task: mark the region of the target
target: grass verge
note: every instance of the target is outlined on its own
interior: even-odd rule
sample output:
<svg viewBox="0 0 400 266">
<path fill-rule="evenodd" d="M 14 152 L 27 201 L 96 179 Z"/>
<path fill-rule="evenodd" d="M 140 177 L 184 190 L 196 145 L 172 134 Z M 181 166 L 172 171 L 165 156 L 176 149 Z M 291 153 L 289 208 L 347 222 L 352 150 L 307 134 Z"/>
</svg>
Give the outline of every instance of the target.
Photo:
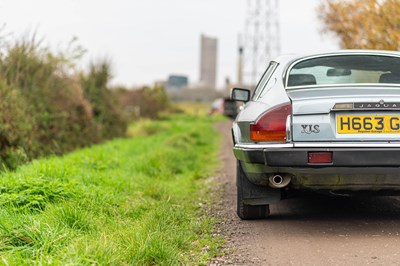
<svg viewBox="0 0 400 266">
<path fill-rule="evenodd" d="M 211 103 L 193 102 L 182 102 L 178 103 L 175 103 L 174 106 L 185 113 L 197 116 L 203 116 L 208 114 L 211 108 Z"/>
<path fill-rule="evenodd" d="M 74 152 L 65 156 L 34 161 L 13 172 L 3 173 L 0 179 L 0 261 L 6 265 L 168 265 L 206 264 L 210 257 L 214 256 L 222 240 L 212 236 L 214 220 L 201 214 L 202 210 L 199 206 L 207 200 L 207 191 L 206 178 L 212 175 L 217 166 L 218 134 L 214 131 L 211 118 L 182 115 L 175 115 L 156 122 L 147 121 L 142 125 L 137 125 L 138 130 L 130 132 L 135 136 L 129 139 L 122 139 Z"/>
</svg>

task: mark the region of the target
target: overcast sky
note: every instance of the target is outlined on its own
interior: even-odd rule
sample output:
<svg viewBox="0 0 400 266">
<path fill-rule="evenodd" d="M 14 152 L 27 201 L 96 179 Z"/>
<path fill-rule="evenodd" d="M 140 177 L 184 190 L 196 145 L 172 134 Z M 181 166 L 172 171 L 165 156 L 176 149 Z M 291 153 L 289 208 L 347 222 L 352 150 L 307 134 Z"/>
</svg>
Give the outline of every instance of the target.
<svg viewBox="0 0 400 266">
<path fill-rule="evenodd" d="M 191 82 L 197 82 L 199 77 L 199 60 L 200 34 L 204 34 L 218 38 L 218 83 L 221 87 L 226 76 L 236 80 L 238 34 L 244 30 L 247 0 L 33 0 L 0 0 L 0 23 L 5 24 L 5 32 L 10 32 L 17 37 L 28 31 L 38 28 L 38 35 L 43 37 L 52 47 L 65 46 L 73 37 L 77 37 L 79 43 L 88 50 L 84 60 L 107 56 L 113 60 L 114 83 L 129 86 L 151 84 L 156 80 L 165 80 L 169 74 L 179 74 L 188 75 Z M 320 35 L 321 25 L 317 18 L 317 6 L 321 0 L 279 0 L 280 7 L 281 53 L 301 53 L 337 49 L 337 41 L 329 35 Z"/>
</svg>

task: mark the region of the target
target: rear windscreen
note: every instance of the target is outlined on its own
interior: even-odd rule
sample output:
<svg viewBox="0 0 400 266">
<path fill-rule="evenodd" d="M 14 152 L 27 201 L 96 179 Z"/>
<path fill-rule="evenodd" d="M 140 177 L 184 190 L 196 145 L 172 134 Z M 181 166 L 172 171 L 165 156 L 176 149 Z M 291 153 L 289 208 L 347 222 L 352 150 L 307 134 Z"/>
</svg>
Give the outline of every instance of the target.
<svg viewBox="0 0 400 266">
<path fill-rule="evenodd" d="M 296 63 L 290 68 L 287 76 L 286 85 L 287 88 L 296 87 L 327 85 L 366 84 L 393 84 L 400 85 L 400 57 L 375 55 L 337 55 L 335 56 L 328 56 L 309 59 Z"/>
</svg>

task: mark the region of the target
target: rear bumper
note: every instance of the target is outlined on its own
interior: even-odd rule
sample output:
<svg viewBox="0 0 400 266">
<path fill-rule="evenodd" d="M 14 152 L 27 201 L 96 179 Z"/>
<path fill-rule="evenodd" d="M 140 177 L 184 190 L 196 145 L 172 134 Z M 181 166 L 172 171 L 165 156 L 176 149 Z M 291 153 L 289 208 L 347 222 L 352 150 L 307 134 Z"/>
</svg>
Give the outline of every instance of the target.
<svg viewBox="0 0 400 266">
<path fill-rule="evenodd" d="M 251 182 L 260 185 L 267 185 L 269 176 L 277 174 L 288 174 L 292 176 L 292 181 L 290 185 L 295 188 L 304 188 L 337 190 L 341 189 L 348 190 L 366 190 L 370 191 L 374 190 L 378 191 L 383 190 L 400 190 L 400 146 L 396 147 L 379 147 L 376 145 L 368 147 L 362 143 L 362 147 L 349 146 L 341 147 L 331 147 L 323 148 L 319 144 L 312 147 L 297 147 L 293 144 L 271 145 L 255 145 L 235 145 L 234 150 L 235 157 L 241 161 L 244 171 Z M 332 163 L 326 164 L 314 164 L 308 162 L 308 152 L 332 152 Z"/>
<path fill-rule="evenodd" d="M 239 160 L 248 163 L 263 164 L 272 167 L 299 167 L 303 168 L 338 167 L 400 167 L 400 147 L 390 148 L 379 148 L 375 147 L 369 148 L 315 148 L 311 147 L 307 148 L 289 148 L 285 147 L 273 148 L 256 148 L 258 147 L 250 148 L 248 144 L 246 147 L 235 146 L 234 151 L 235 157 Z M 308 152 L 332 152 L 332 163 L 313 164 L 308 162 Z"/>
</svg>

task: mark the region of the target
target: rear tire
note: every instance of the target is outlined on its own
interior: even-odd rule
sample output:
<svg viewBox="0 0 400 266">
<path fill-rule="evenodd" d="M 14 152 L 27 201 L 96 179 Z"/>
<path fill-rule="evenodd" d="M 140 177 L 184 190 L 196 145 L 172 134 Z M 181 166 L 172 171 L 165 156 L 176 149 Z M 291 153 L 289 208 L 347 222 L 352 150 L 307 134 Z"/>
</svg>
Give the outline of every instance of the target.
<svg viewBox="0 0 400 266">
<path fill-rule="evenodd" d="M 270 212 L 269 209 L 269 205 L 249 205 L 244 203 L 244 190 L 251 190 L 251 186 L 256 186 L 250 182 L 243 171 L 239 161 L 237 163 L 237 215 L 243 220 L 263 219 L 268 217 Z"/>
</svg>

